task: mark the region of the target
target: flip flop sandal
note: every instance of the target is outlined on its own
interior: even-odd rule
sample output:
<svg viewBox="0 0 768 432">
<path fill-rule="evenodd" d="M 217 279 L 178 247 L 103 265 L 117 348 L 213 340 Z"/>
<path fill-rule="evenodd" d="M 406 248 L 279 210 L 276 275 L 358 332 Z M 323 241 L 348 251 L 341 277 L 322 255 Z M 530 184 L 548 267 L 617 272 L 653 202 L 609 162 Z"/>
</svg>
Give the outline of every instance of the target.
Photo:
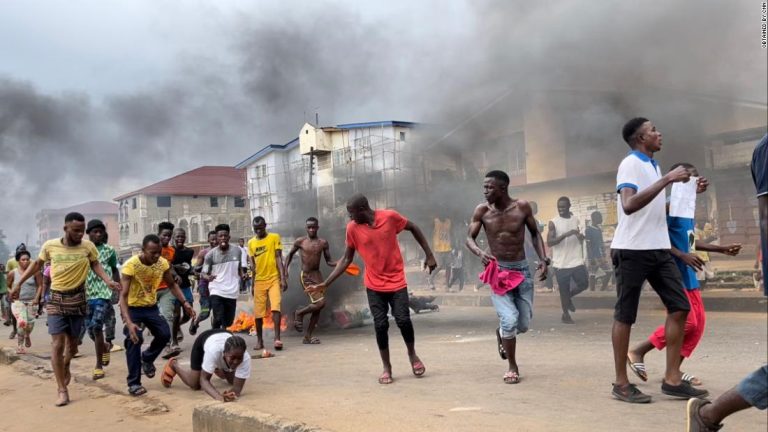
<svg viewBox="0 0 768 432">
<path fill-rule="evenodd" d="M 27 352 L 25 348 L 21 346 L 18 346 L 16 350 L 16 354 L 23 355 L 23 354 L 27 354 Z"/>
<path fill-rule="evenodd" d="M 633 363 L 627 356 L 627 362 L 630 368 L 637 377 L 644 381 L 648 380 L 647 372 L 645 364 L 643 362 L 639 362 Z"/>
<path fill-rule="evenodd" d="M 105 373 L 103 369 L 95 369 L 93 370 L 92 379 L 95 381 L 99 380 L 105 377 Z"/>
<path fill-rule="evenodd" d="M 274 340 L 274 349 L 278 351 L 281 351 L 283 348 L 283 344 L 280 340 L 276 340 L 275 342 Z"/>
<path fill-rule="evenodd" d="M 503 377 L 504 383 L 509 384 L 516 384 L 520 382 L 520 377 L 519 372 L 509 371 L 505 373 Z"/>
<path fill-rule="evenodd" d="M 161 357 L 166 360 L 176 357 L 180 355 L 182 351 L 179 347 L 174 347 L 176 348 L 170 349 Z"/>
<path fill-rule="evenodd" d="M 496 329 L 497 342 L 497 346 L 498 352 L 502 360 L 507 360 L 507 355 L 504 349 L 500 332 L 500 328 Z"/>
<path fill-rule="evenodd" d="M 130 386 L 128 391 L 130 395 L 135 396 L 135 397 L 143 395 L 147 393 L 147 391 L 143 386 L 139 385 L 133 385 L 131 386 Z"/>
<path fill-rule="evenodd" d="M 26 348 L 30 348 L 31 346 L 31 340 L 29 336 L 28 335 L 25 339 L 25 346 Z"/>
<path fill-rule="evenodd" d="M 106 352 L 102 354 L 102 364 L 103 366 L 107 366 L 109 365 L 111 360 L 111 356 L 110 352 Z"/>
<path fill-rule="evenodd" d="M 391 384 L 393 383 L 393 379 L 390 373 L 388 372 L 383 372 L 379 378 L 378 379 L 378 383 L 384 385 Z"/>
<path fill-rule="evenodd" d="M 693 375 L 688 373 L 683 373 L 682 376 L 682 380 L 685 381 L 694 386 L 699 386 L 703 385 L 703 383 L 700 379 Z"/>
<path fill-rule="evenodd" d="M 144 373 L 144 375 L 151 379 L 155 376 L 156 372 L 156 368 L 155 367 L 152 363 L 144 362 L 142 364 L 142 369 Z"/>
<path fill-rule="evenodd" d="M 420 377 L 423 376 L 426 371 L 425 365 L 424 365 L 422 361 L 418 360 L 413 363 L 412 364 L 412 372 L 416 377 Z"/>
<path fill-rule="evenodd" d="M 176 373 L 173 368 L 173 364 L 176 360 L 175 358 L 171 358 L 166 364 L 163 369 L 160 379 L 162 384 L 166 388 L 170 388 L 175 377 Z"/>
<path fill-rule="evenodd" d="M 316 337 L 309 338 L 311 339 L 304 338 L 302 342 L 304 344 L 321 344 L 321 341 Z"/>
</svg>

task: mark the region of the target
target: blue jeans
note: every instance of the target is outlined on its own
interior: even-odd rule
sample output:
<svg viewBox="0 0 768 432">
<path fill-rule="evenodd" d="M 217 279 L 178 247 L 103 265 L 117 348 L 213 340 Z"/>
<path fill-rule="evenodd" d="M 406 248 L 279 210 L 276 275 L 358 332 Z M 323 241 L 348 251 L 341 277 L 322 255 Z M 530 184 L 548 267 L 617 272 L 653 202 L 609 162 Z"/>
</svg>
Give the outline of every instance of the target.
<svg viewBox="0 0 768 432">
<path fill-rule="evenodd" d="M 500 329 L 501 337 L 505 339 L 512 339 L 516 337 L 518 333 L 523 333 L 527 332 L 533 315 L 533 302 L 534 290 L 533 281 L 530 272 L 528 262 L 525 260 L 513 262 L 498 262 L 500 269 L 512 270 L 519 271 L 524 274 L 525 280 L 515 289 L 509 291 L 503 295 L 498 295 L 491 291 L 491 299 L 500 321 Z"/>
<path fill-rule="evenodd" d="M 161 353 L 163 349 L 170 340 L 171 336 L 171 331 L 166 321 L 160 314 L 157 306 L 151 306 L 147 307 L 129 307 L 128 312 L 132 322 L 136 325 L 144 324 L 153 336 L 153 340 L 145 351 L 141 353 L 141 348 L 143 341 L 143 332 L 138 334 L 139 340 L 135 345 L 130 338 L 127 327 L 124 327 L 126 357 L 128 369 L 128 375 L 127 380 L 128 386 L 137 385 L 141 384 L 142 363 L 153 363 Z"/>
<path fill-rule="evenodd" d="M 85 324 L 85 327 L 91 340 L 95 340 L 95 335 L 102 332 L 108 317 L 109 309 L 112 309 L 111 299 L 90 299 L 88 302 L 88 311 Z"/>
<path fill-rule="evenodd" d="M 737 392 L 752 406 L 761 410 L 768 408 L 768 365 L 763 365 L 762 367 L 753 372 L 741 381 L 737 386 Z"/>
</svg>

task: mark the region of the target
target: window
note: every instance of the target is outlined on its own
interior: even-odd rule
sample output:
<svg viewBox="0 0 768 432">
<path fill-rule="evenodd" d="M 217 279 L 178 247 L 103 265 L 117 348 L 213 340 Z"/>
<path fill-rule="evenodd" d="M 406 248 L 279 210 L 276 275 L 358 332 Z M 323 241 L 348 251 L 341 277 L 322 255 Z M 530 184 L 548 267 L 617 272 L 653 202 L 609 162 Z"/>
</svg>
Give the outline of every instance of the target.
<svg viewBox="0 0 768 432">
<path fill-rule="evenodd" d="M 235 197 L 234 200 L 234 207 L 239 208 L 244 208 L 245 206 L 245 199 L 241 197 Z"/>
<path fill-rule="evenodd" d="M 157 207 L 171 207 L 171 197 L 169 196 L 157 196 L 156 201 L 157 199 L 156 203 Z"/>
<path fill-rule="evenodd" d="M 262 165 L 257 165 L 255 168 L 255 176 L 258 180 L 258 178 L 262 178 L 267 176 L 267 165 L 265 164 L 260 164 Z"/>
<path fill-rule="evenodd" d="M 138 234 L 138 224 L 136 223 L 134 223 L 134 234 Z"/>
<path fill-rule="evenodd" d="M 270 194 L 261 194 L 259 197 L 259 208 L 264 209 L 271 206 L 271 198 Z"/>
<path fill-rule="evenodd" d="M 405 132 L 401 132 L 399 133 L 400 141 L 406 141 L 406 134 Z"/>
<path fill-rule="evenodd" d="M 219 206 L 218 201 L 218 197 L 210 197 L 210 207 L 217 207 Z"/>
<path fill-rule="evenodd" d="M 136 209 L 137 207 L 137 200 L 136 198 L 132 198 L 132 209 Z"/>
</svg>

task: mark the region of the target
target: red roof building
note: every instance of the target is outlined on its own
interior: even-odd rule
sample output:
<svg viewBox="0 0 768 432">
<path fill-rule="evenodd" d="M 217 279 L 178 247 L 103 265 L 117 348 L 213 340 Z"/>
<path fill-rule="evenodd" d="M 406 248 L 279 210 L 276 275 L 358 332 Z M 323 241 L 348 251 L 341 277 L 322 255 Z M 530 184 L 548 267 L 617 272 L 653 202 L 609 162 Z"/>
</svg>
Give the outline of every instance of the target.
<svg viewBox="0 0 768 432">
<path fill-rule="evenodd" d="M 119 233 L 121 253 L 128 255 L 139 248 L 144 236 L 157 233 L 157 227 L 160 222 L 169 221 L 179 228 L 186 229 L 188 244 L 204 242 L 208 232 L 218 224 L 229 223 L 233 239 L 246 236 L 250 233 L 248 221 L 249 217 L 246 202 L 246 175 L 245 170 L 227 166 L 203 166 L 117 197 Z"/>
</svg>

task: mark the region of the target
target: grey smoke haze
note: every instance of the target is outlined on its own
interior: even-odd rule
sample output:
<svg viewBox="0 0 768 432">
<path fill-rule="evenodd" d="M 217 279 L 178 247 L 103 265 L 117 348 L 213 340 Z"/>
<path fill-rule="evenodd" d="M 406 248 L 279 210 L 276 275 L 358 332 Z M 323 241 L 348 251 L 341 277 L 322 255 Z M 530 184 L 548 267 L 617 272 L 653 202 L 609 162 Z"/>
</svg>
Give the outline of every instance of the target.
<svg viewBox="0 0 768 432">
<path fill-rule="evenodd" d="M 94 199 L 109 200 L 116 195 L 204 164 L 234 164 L 267 144 L 288 142 L 318 106 L 321 124 L 392 119 L 454 125 L 481 110 L 505 91 L 511 95 L 445 142 L 447 147 L 469 143 L 479 124 L 504 119 L 504 112 L 519 109 L 531 91 L 546 89 L 609 90 L 605 99 L 583 108 L 573 101 L 573 127 L 586 154 L 619 143 L 618 128 L 624 118 L 640 113 L 660 119 L 669 137 L 694 142 L 699 136 L 694 105 L 675 101 L 677 91 L 766 102 L 766 51 L 759 48 L 759 2 L 745 0 L 725 3 L 711 0 L 695 2 L 648 1 L 643 3 L 570 1 L 546 2 L 498 1 L 372 5 L 363 11 L 355 2 L 330 2 L 288 10 L 243 4 L 235 14 L 220 13 L 212 5 L 193 3 L 194 14 L 213 16 L 202 28 L 214 43 L 185 45 L 179 52 L 166 53 L 173 71 L 155 80 L 137 74 L 135 87 L 120 70 L 119 62 L 105 73 L 115 73 L 115 91 L 109 92 L 109 77 L 99 80 L 99 91 L 90 91 L 87 80 L 57 90 L 34 80 L 41 72 L 29 73 L 21 66 L 0 66 L 0 226 L 15 244 L 28 232 L 34 239 L 34 214 L 42 207 L 62 207 Z M 161 14 L 174 14 L 173 2 L 154 4 L 142 4 L 151 22 Z M 172 28 L 142 36 L 139 40 L 156 52 Z M 16 41 L 43 37 L 31 23 L 26 34 L 14 34 Z M 649 88 L 666 95 L 664 107 L 647 95 Z M 607 139 L 604 130 L 610 128 L 614 141 Z M 61 65 L 80 60 L 66 57 Z"/>
</svg>

